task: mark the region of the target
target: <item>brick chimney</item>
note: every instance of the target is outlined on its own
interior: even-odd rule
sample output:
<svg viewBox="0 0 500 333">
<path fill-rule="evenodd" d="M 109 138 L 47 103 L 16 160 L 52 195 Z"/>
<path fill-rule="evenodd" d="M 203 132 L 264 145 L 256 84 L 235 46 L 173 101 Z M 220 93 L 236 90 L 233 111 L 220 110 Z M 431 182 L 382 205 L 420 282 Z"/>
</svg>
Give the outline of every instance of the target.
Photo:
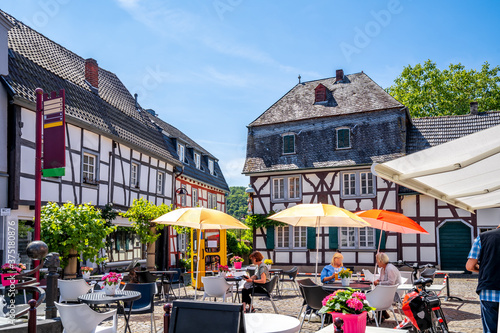
<svg viewBox="0 0 500 333">
<path fill-rule="evenodd" d="M 475 102 L 470 102 L 470 114 L 473 115 L 477 115 L 478 113 L 478 102 L 477 102 L 473 101 Z"/>
<path fill-rule="evenodd" d="M 87 58 L 89 59 L 85 59 L 85 80 L 91 84 L 94 88 L 98 88 L 98 65 L 96 60 L 91 58 Z"/>
<path fill-rule="evenodd" d="M 339 69 L 337 70 L 336 71 L 336 81 L 334 82 L 337 82 L 342 81 L 344 77 L 344 73 L 343 69 Z"/>
</svg>

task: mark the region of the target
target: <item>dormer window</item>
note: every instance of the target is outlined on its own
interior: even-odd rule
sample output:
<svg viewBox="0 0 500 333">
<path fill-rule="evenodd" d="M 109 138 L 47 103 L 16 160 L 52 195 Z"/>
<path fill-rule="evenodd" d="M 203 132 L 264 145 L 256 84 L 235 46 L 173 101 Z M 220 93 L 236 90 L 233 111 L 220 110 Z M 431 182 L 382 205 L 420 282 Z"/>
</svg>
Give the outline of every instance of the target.
<svg viewBox="0 0 500 333">
<path fill-rule="evenodd" d="M 287 133 L 282 136 L 283 144 L 283 154 L 295 154 L 295 134 L 291 133 Z"/>
<path fill-rule="evenodd" d="M 327 88 L 322 84 L 318 84 L 318 85 L 315 89 L 315 104 L 320 103 L 318 104 L 323 104 L 327 103 L 328 96 L 327 95 Z"/>
<path fill-rule="evenodd" d="M 194 157 L 195 165 L 197 169 L 201 169 L 201 158 L 200 154 L 195 152 L 194 155 Z"/>
<path fill-rule="evenodd" d="M 350 139 L 350 129 L 348 128 L 338 128 L 336 131 L 337 141 L 336 139 L 337 145 L 337 149 L 346 149 L 351 148 Z"/>
<path fill-rule="evenodd" d="M 210 159 L 208 159 L 208 168 L 211 175 L 212 175 L 216 174 L 214 172 L 214 161 Z"/>
<path fill-rule="evenodd" d="M 177 145 L 177 153 L 179 157 L 179 160 L 184 163 L 185 157 L 185 149 L 184 145 L 183 145 L 179 143 Z"/>
</svg>

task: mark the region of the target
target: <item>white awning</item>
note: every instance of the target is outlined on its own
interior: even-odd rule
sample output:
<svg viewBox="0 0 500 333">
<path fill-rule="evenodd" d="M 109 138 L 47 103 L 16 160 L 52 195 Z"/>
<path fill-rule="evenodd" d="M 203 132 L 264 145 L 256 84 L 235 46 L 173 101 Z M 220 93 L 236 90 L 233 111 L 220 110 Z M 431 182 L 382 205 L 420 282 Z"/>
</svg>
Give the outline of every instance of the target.
<svg viewBox="0 0 500 333">
<path fill-rule="evenodd" d="M 419 192 L 438 199 L 468 211 L 473 212 L 478 209 L 500 207 L 500 125 L 498 125 L 458 139 L 381 164 L 374 165 L 375 172 L 378 176 Z"/>
</svg>

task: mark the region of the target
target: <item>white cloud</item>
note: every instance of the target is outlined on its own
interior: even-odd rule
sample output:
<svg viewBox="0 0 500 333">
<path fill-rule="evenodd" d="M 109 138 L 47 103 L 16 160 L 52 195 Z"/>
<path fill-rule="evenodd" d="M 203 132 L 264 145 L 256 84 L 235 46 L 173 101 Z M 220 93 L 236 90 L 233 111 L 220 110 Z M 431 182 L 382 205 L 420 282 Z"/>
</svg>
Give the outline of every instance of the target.
<svg viewBox="0 0 500 333">
<path fill-rule="evenodd" d="M 243 158 L 236 158 L 225 162 L 221 162 L 221 168 L 224 176 L 229 186 L 246 186 L 250 179 L 246 176 L 241 174 L 244 165 L 245 159 Z"/>
</svg>

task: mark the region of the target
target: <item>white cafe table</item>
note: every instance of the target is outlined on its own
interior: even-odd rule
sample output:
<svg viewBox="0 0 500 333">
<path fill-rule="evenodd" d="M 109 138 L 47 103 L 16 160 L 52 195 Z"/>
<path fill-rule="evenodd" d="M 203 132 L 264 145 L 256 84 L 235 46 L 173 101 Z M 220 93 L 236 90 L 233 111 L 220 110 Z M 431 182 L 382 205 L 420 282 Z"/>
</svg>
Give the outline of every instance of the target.
<svg viewBox="0 0 500 333">
<path fill-rule="evenodd" d="M 294 333 L 299 332 L 300 326 L 300 321 L 294 317 L 283 315 L 267 313 L 245 313 L 245 327 L 247 333 Z"/>
<path fill-rule="evenodd" d="M 367 326 L 366 329 L 365 333 L 392 333 L 396 331 L 393 329 L 395 328 L 375 327 L 371 326 Z M 332 324 L 316 332 L 317 333 L 333 333 L 334 331 L 334 325 Z M 401 333 L 406 333 L 410 331 L 403 329 L 399 329 L 395 332 Z"/>
<path fill-rule="evenodd" d="M 430 286 L 425 288 L 428 291 L 438 292 L 442 291 L 445 287 L 445 285 L 441 284 L 434 284 Z M 403 291 L 407 291 L 412 290 L 415 286 L 411 284 L 400 284 L 402 285 L 398 285 L 397 290 Z"/>
</svg>

